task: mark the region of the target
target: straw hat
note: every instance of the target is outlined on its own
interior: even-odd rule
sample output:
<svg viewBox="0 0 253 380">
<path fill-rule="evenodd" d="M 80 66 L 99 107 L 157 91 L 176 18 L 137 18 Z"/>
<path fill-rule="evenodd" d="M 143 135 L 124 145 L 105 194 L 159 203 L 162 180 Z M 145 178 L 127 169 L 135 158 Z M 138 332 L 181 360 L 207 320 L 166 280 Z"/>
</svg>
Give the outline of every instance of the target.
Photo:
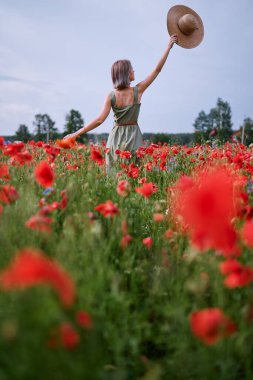
<svg viewBox="0 0 253 380">
<path fill-rule="evenodd" d="M 177 34 L 178 36 L 178 40 L 177 44 L 182 47 L 190 49 L 198 46 L 201 42 L 204 36 L 204 27 L 201 19 L 197 13 L 190 8 L 186 6 L 182 5 L 175 5 L 168 11 L 167 18 L 167 28 L 170 35 Z"/>
</svg>

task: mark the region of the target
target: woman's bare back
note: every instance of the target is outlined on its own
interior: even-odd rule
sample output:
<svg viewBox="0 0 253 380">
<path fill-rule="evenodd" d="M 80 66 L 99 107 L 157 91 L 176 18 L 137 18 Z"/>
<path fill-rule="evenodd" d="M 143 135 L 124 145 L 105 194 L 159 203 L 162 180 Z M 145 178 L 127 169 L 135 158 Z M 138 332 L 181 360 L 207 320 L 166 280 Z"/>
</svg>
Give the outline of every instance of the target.
<svg viewBox="0 0 253 380">
<path fill-rule="evenodd" d="M 120 90 L 114 90 L 115 94 L 116 102 L 116 106 L 119 107 L 124 107 L 130 105 L 132 105 L 134 101 L 134 87 L 127 87 L 127 88 Z M 140 102 L 140 96 L 138 93 L 138 102 Z"/>
</svg>

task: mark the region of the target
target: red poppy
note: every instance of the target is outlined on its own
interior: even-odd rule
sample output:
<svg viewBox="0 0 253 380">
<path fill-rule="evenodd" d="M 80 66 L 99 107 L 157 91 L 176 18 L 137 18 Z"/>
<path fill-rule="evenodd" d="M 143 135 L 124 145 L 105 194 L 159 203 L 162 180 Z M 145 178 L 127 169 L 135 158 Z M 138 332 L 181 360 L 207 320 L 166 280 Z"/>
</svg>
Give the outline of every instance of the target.
<svg viewBox="0 0 253 380">
<path fill-rule="evenodd" d="M 86 329 L 90 329 L 92 327 L 93 323 L 91 318 L 89 314 L 85 311 L 81 310 L 82 311 L 78 311 L 75 316 L 77 323 L 82 327 Z"/>
<path fill-rule="evenodd" d="M 26 150 L 24 151 L 18 152 L 10 158 L 10 164 L 15 165 L 15 164 L 19 164 L 20 166 L 24 166 L 26 164 L 30 164 L 33 158 L 31 154 Z"/>
<path fill-rule="evenodd" d="M 45 161 L 41 161 L 37 166 L 35 169 L 34 173 L 35 179 L 37 182 L 37 183 L 46 188 L 52 186 L 53 183 L 55 178 L 54 173 L 50 165 Z"/>
<path fill-rule="evenodd" d="M 131 188 L 130 183 L 126 180 L 122 180 L 118 182 L 117 187 L 116 189 L 118 194 L 123 197 L 126 197 L 129 193 Z"/>
<path fill-rule="evenodd" d="M 10 177 L 9 168 L 7 164 L 0 164 L 0 178 L 4 180 L 5 181 L 11 180 L 10 179 Z"/>
<path fill-rule="evenodd" d="M 45 256 L 41 251 L 27 248 L 20 251 L 18 253 L 8 267 L 0 272 L 0 286 L 5 290 L 25 289 L 40 284 L 46 284 L 51 286 L 57 293 L 62 302 L 66 306 L 71 306 L 75 299 L 75 287 L 73 281 L 65 270 L 60 266 L 58 262 L 52 260 Z"/>
<path fill-rule="evenodd" d="M 244 225 L 241 232 L 242 237 L 244 241 L 248 246 L 253 247 L 253 221 L 251 220 L 247 220 Z"/>
<path fill-rule="evenodd" d="M 139 179 L 138 183 L 142 184 L 147 183 L 147 178 L 145 177 L 141 177 L 143 178 Z"/>
<path fill-rule="evenodd" d="M 150 171 L 152 170 L 152 165 L 153 165 L 151 161 L 150 161 L 144 165 L 145 170 Z"/>
<path fill-rule="evenodd" d="M 169 238 L 173 237 L 174 233 L 174 231 L 170 229 L 169 229 L 165 231 L 164 236 L 166 239 L 171 239 Z"/>
<path fill-rule="evenodd" d="M 124 234 L 121 240 L 120 245 L 123 250 L 125 250 L 132 240 L 132 236 L 128 234 L 125 235 Z"/>
<path fill-rule="evenodd" d="M 96 210 L 100 213 L 105 217 L 108 218 L 108 217 L 112 217 L 119 214 L 119 210 L 115 204 L 110 200 L 108 200 L 104 203 L 100 204 L 99 205 L 95 207 L 95 211 Z"/>
<path fill-rule="evenodd" d="M 174 206 L 173 210 L 176 217 L 189 231 L 194 244 L 201 249 L 207 249 L 212 248 L 222 252 L 226 255 L 238 255 L 239 251 L 237 244 L 237 234 L 232 224 L 232 220 L 236 215 L 239 196 L 236 191 L 236 180 L 228 170 L 222 167 L 207 170 L 202 172 L 197 172 L 195 178 L 183 177 L 179 181 L 174 189 L 172 202 Z"/>
<path fill-rule="evenodd" d="M 61 209 L 65 209 L 67 207 L 68 201 L 67 192 L 66 190 L 62 190 L 61 193 L 61 201 L 59 203 L 59 208 Z"/>
<path fill-rule="evenodd" d="M 139 174 L 139 168 L 133 163 L 132 163 L 129 165 L 121 164 L 121 166 L 124 170 L 124 171 L 127 175 L 128 177 L 133 178 L 137 178 Z"/>
<path fill-rule="evenodd" d="M 121 151 L 120 154 L 120 158 L 124 158 L 129 159 L 131 156 L 131 152 L 129 151 Z"/>
<path fill-rule="evenodd" d="M 153 183 L 151 181 L 150 183 L 146 183 L 141 187 L 137 187 L 135 188 L 136 192 L 137 192 L 145 197 L 150 197 L 155 191 L 156 193 L 156 189 Z"/>
<path fill-rule="evenodd" d="M 68 139 L 56 140 L 55 144 L 61 148 L 66 149 L 70 149 L 74 147 L 76 143 L 74 138 L 70 139 L 72 138 Z"/>
<path fill-rule="evenodd" d="M 105 161 L 105 160 L 103 156 L 98 148 L 94 147 L 95 148 L 91 148 L 90 155 L 91 160 L 95 161 L 99 166 L 103 165 Z"/>
<path fill-rule="evenodd" d="M 17 153 L 22 151 L 25 146 L 26 145 L 22 142 L 16 142 L 18 143 L 14 143 L 6 145 L 4 149 L 4 155 L 8 155 L 12 156 L 17 154 Z"/>
<path fill-rule="evenodd" d="M 71 350 L 75 348 L 79 345 L 80 341 L 80 336 L 70 323 L 66 322 L 65 322 L 60 325 L 59 333 L 60 331 L 60 339 L 63 346 L 68 349 Z"/>
<path fill-rule="evenodd" d="M 52 348 L 56 348 L 63 347 L 69 350 L 72 350 L 78 346 L 80 342 L 80 337 L 78 333 L 74 328 L 71 323 L 67 322 L 62 322 L 60 325 L 53 329 L 50 333 L 50 337 L 47 343 L 48 347 Z"/>
<path fill-rule="evenodd" d="M 148 238 L 144 238 L 142 242 L 143 242 L 143 244 L 147 247 L 145 248 L 150 249 L 153 243 L 153 239 L 150 237 L 146 237 Z"/>
<path fill-rule="evenodd" d="M 14 186 L 12 186 L 9 184 L 1 186 L 0 187 L 0 202 L 7 203 L 5 204 L 10 204 L 16 201 L 19 197 L 19 195 Z"/>
<path fill-rule="evenodd" d="M 53 219 L 44 215 L 40 212 L 34 215 L 26 221 L 25 226 L 33 230 L 41 231 L 42 232 L 46 232 L 50 233 L 52 229 L 51 230 L 51 226 Z"/>
<path fill-rule="evenodd" d="M 46 153 L 52 156 L 52 158 L 56 158 L 56 156 L 60 154 L 61 150 L 60 148 L 47 144 L 48 145 L 44 146 L 44 149 Z"/>
<path fill-rule="evenodd" d="M 205 309 L 194 312 L 190 315 L 190 321 L 191 329 L 194 335 L 204 343 L 210 345 L 217 343 L 221 338 L 228 336 L 232 334 L 237 330 L 236 326 L 230 318 L 225 315 L 221 309 L 217 308 L 208 308 L 210 309 Z"/>
<path fill-rule="evenodd" d="M 160 213 L 154 213 L 153 216 L 153 220 L 156 222 L 162 222 L 165 218 L 164 214 Z"/>
<path fill-rule="evenodd" d="M 246 286 L 253 282 L 253 268 L 246 266 L 242 264 L 238 261 L 234 259 L 229 259 L 222 263 L 221 263 L 219 267 L 222 274 L 226 276 L 224 283 L 226 287 L 233 289 L 233 288 Z"/>
</svg>

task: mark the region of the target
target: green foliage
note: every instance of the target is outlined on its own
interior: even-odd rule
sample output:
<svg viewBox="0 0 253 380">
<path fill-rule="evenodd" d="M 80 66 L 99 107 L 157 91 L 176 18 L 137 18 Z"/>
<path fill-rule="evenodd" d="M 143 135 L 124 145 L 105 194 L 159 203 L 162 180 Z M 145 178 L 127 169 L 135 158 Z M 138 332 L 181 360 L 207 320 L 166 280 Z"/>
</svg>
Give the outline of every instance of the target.
<svg viewBox="0 0 253 380">
<path fill-rule="evenodd" d="M 21 124 L 18 129 L 15 133 L 15 137 L 14 135 L 15 140 L 26 142 L 30 140 L 32 136 L 29 131 L 28 127 L 26 125 L 22 124 Z"/>
<path fill-rule="evenodd" d="M 66 123 L 64 127 L 64 133 L 66 134 L 70 134 L 75 132 L 82 128 L 84 124 L 84 121 L 82 117 L 80 112 L 76 110 L 72 109 L 73 110 L 70 110 L 69 114 L 66 115 Z"/>
<path fill-rule="evenodd" d="M 170 143 L 171 141 L 170 136 L 168 134 L 162 133 L 157 133 L 155 134 L 154 134 L 152 138 L 152 142 L 156 144 L 159 143 Z"/>
<path fill-rule="evenodd" d="M 49 115 L 45 114 L 36 114 L 35 117 L 35 121 L 33 122 L 34 128 L 34 137 L 35 141 L 47 141 L 52 140 L 58 137 L 58 131 L 56 127 L 55 126 L 55 122 L 51 119 Z"/>
<path fill-rule="evenodd" d="M 253 143 L 253 120 L 250 118 L 248 117 L 244 119 L 242 126 L 240 126 L 241 135 L 243 130 L 244 130 L 244 142 L 242 142 L 246 145 L 251 145 L 249 144 Z"/>
<path fill-rule="evenodd" d="M 212 108 L 207 115 L 203 110 L 200 112 L 193 125 L 195 133 L 195 142 L 202 143 L 212 138 L 212 131 L 216 131 L 215 132 L 213 137 L 220 143 L 223 143 L 230 140 L 233 132 L 232 129 L 231 112 L 231 108 L 228 102 L 223 101 L 220 97 L 217 101 L 216 107 Z"/>
</svg>

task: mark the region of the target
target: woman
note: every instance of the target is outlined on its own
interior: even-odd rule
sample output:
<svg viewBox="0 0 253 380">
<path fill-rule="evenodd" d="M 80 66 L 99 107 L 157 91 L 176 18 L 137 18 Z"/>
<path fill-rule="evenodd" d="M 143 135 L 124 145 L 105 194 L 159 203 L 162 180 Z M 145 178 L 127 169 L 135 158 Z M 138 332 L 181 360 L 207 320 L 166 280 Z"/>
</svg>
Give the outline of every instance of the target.
<svg viewBox="0 0 253 380">
<path fill-rule="evenodd" d="M 142 95 L 159 74 L 163 67 L 166 61 L 170 51 L 173 46 L 177 41 L 177 35 L 173 34 L 170 38 L 169 42 L 162 56 L 158 62 L 154 70 L 144 80 L 140 82 L 134 87 L 129 86 L 135 79 L 134 71 L 129 60 L 120 60 L 115 62 L 112 66 L 111 72 L 113 84 L 115 90 L 111 92 L 107 95 L 102 109 L 98 117 L 76 132 L 68 135 L 63 139 L 76 138 L 82 134 L 90 131 L 96 128 L 104 122 L 108 116 L 112 107 L 114 114 L 114 126 L 109 136 L 107 143 L 108 152 L 106 155 L 106 164 L 108 172 L 112 168 L 113 164 L 117 159 L 116 150 L 122 150 L 129 151 L 133 154 L 141 146 L 143 141 L 140 129 L 138 125 L 138 119 L 140 108 Z"/>
</svg>

